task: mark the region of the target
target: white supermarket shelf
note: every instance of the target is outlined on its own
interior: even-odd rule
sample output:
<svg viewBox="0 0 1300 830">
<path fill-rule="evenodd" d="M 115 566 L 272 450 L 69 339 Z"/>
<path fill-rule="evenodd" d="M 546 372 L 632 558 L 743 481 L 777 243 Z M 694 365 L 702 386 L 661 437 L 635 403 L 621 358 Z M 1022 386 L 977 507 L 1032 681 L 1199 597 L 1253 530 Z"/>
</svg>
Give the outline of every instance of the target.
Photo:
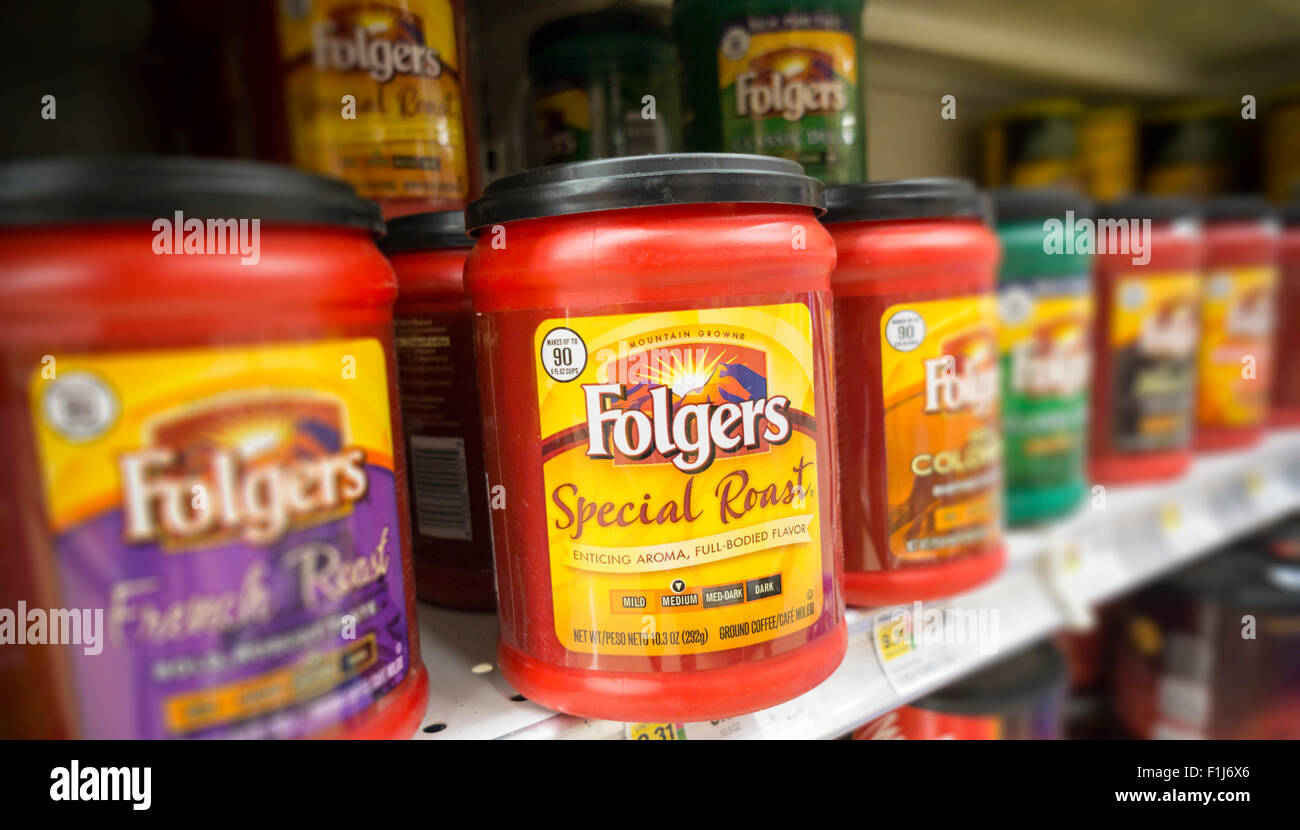
<svg viewBox="0 0 1300 830">
<path fill-rule="evenodd" d="M 1272 434 L 1250 451 L 1200 455 L 1187 475 L 1168 484 L 1096 490 L 1089 505 L 1062 522 L 1009 533 L 1008 566 L 1000 577 L 972 592 L 924 607 L 997 612 L 998 653 L 974 646 L 925 645 L 890 663 L 887 675 L 872 636 L 873 621 L 890 609 L 849 610 L 849 649 L 843 664 L 822 684 L 796 699 L 761 712 L 716 722 L 684 725 L 687 738 L 834 738 L 879 715 L 1065 627 L 1087 623 L 1092 607 L 1257 529 L 1300 508 L 1300 430 Z M 420 607 L 421 646 L 431 682 L 431 697 L 419 739 L 545 739 L 626 737 L 625 724 L 560 715 L 520 698 L 505 682 L 495 664 L 496 619 L 493 615 L 455 612 L 424 605 Z"/>
</svg>

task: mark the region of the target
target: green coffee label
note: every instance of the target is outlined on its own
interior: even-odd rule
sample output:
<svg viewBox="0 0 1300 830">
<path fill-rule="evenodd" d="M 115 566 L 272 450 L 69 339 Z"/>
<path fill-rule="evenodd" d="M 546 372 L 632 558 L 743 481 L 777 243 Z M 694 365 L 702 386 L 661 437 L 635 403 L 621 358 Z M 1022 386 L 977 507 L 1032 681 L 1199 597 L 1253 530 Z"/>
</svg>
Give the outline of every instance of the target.
<svg viewBox="0 0 1300 830">
<path fill-rule="evenodd" d="M 591 105 L 588 90 L 573 87 L 552 90 L 536 99 L 533 106 L 534 129 L 540 148 L 541 163 L 550 164 L 592 158 L 591 137 L 592 120 Z"/>
<path fill-rule="evenodd" d="M 809 174 L 834 184 L 861 180 L 863 173 L 863 133 L 859 99 L 857 51 L 852 29 L 840 15 L 822 13 L 794 13 L 783 15 L 753 16 L 723 27 L 718 47 L 719 76 L 724 150 L 779 156 L 801 162 Z"/>
<path fill-rule="evenodd" d="M 1086 275 L 1073 279 L 1056 278 L 1020 281 L 1004 285 L 999 292 L 999 339 L 1003 393 L 1003 429 L 1006 452 L 1005 473 L 1010 486 L 1049 486 L 1076 481 L 1082 474 L 1089 395 L 1092 302 Z"/>
</svg>

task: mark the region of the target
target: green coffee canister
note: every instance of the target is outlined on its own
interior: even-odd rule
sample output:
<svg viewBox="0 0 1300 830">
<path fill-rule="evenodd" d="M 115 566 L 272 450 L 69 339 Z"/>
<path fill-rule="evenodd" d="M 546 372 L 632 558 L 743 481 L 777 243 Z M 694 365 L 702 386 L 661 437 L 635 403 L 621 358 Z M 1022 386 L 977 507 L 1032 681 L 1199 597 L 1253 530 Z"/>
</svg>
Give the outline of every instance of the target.
<svg viewBox="0 0 1300 830">
<path fill-rule="evenodd" d="M 673 24 L 682 58 L 686 108 L 685 138 L 689 150 L 756 153 L 787 158 L 802 163 L 807 173 L 830 184 L 857 183 L 865 179 L 866 160 L 861 33 L 864 0 L 679 0 L 674 7 Z"/>
<path fill-rule="evenodd" d="M 999 273 L 998 297 L 1002 387 L 1002 418 L 1007 519 L 1010 524 L 1025 524 L 1057 517 L 1075 510 L 1087 492 L 1086 464 L 1093 313 L 1092 284 L 1092 202 L 1067 190 L 1003 189 L 991 193 L 997 231 L 1005 253 Z"/>
<path fill-rule="evenodd" d="M 648 13 L 627 9 L 615 9 L 556 20 L 539 28 L 529 42 L 529 72 L 532 85 L 530 162 L 537 165 L 620 156 L 681 151 L 681 106 L 677 50 L 668 27 Z"/>
</svg>

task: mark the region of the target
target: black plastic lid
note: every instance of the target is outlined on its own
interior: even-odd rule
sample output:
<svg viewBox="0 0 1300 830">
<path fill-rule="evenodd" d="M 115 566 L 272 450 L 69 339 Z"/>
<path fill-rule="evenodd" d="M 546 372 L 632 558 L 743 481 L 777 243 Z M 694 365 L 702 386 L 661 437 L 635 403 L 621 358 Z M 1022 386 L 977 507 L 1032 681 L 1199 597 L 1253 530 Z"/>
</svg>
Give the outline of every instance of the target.
<svg viewBox="0 0 1300 830">
<path fill-rule="evenodd" d="M 1289 225 L 1300 225 L 1300 199 L 1285 206 L 1281 209 L 1281 219 L 1284 224 Z"/>
<path fill-rule="evenodd" d="M 949 178 L 920 178 L 891 181 L 842 185 L 828 188 L 826 194 L 827 212 L 821 221 L 828 223 L 959 217 L 987 218 L 987 202 L 972 183 L 966 180 Z"/>
<path fill-rule="evenodd" d="M 969 677 L 960 680 L 910 704 L 915 707 L 934 711 L 966 715 L 994 714 L 1031 707 L 1058 688 L 1063 689 L 1068 679 L 1066 661 L 1058 648 L 1050 643 L 1043 643 L 1001 660 Z"/>
<path fill-rule="evenodd" d="M 1277 217 L 1277 209 L 1262 197 L 1238 194 L 1210 198 L 1204 205 L 1204 217 L 1210 221 L 1231 221 L 1235 220 L 1256 221 Z"/>
<path fill-rule="evenodd" d="M 1300 565 L 1261 555 L 1245 547 L 1238 547 L 1216 555 L 1183 570 L 1151 589 L 1154 594 L 1176 595 L 1235 608 L 1246 608 L 1267 611 L 1300 612 Z M 1280 574 L 1290 574 L 1290 580 L 1278 580 Z"/>
<path fill-rule="evenodd" d="M 490 184 L 481 197 L 466 208 L 465 223 L 471 232 L 490 225 L 528 219 L 631 208 L 688 204 L 731 203 L 767 203 L 805 206 L 821 211 L 824 207 L 823 183 L 804 174 L 802 166 L 790 160 L 757 155 L 694 153 L 624 157 L 550 165 L 507 176 Z"/>
<path fill-rule="evenodd" d="M 380 249 L 386 254 L 435 249 L 473 247 L 474 239 L 466 234 L 463 211 L 449 210 L 408 215 L 392 219 L 387 224 L 387 234 L 379 243 Z"/>
<path fill-rule="evenodd" d="M 1086 197 L 1071 190 L 1055 188 L 1048 189 L 1002 188 L 990 192 L 995 222 L 1009 222 L 1025 220 L 1041 220 L 1051 217 L 1063 217 L 1067 211 L 1073 211 L 1077 217 L 1090 217 L 1095 209 L 1094 203 Z"/>
<path fill-rule="evenodd" d="M 1097 206 L 1097 218 L 1124 218 L 1147 219 L 1154 221 L 1169 221 L 1201 218 L 1203 212 L 1198 204 L 1190 199 L 1161 196 L 1139 196 L 1126 197 Z"/>
<path fill-rule="evenodd" d="M 616 31 L 628 31 L 668 40 L 671 36 L 669 28 L 664 22 L 647 11 L 641 11 L 634 8 L 615 8 L 607 10 L 571 16 L 553 20 L 539 27 L 529 40 L 528 49 L 530 54 L 535 54 L 551 44 L 571 36 Z"/>
<path fill-rule="evenodd" d="M 358 197 L 347 183 L 281 166 L 254 162 L 155 156 L 109 156 L 35 159 L 0 164 L 0 225 L 29 225 L 150 220 L 183 212 L 187 218 L 246 218 L 272 222 L 347 227 L 383 234 L 384 225 L 378 205 Z"/>
</svg>

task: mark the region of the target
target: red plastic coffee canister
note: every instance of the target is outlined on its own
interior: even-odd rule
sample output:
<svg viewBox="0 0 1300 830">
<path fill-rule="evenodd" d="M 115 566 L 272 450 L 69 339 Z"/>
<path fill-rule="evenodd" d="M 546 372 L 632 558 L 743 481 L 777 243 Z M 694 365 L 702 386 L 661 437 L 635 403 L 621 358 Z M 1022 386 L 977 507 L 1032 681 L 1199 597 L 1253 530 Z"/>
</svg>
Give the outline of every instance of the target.
<svg viewBox="0 0 1300 830">
<path fill-rule="evenodd" d="M 1281 271 L 1275 308 L 1278 316 L 1275 322 L 1275 366 L 1272 397 L 1271 424 L 1283 427 L 1300 427 L 1300 326 L 1291 325 L 1280 316 L 1287 310 L 1300 309 L 1300 203 L 1293 203 L 1284 211 L 1280 248 Z"/>
<path fill-rule="evenodd" d="M 392 343 L 393 273 L 371 239 L 383 229 L 376 206 L 357 198 L 346 184 L 268 165 L 173 158 L 20 161 L 0 167 L 0 440 L 7 461 L 0 476 L 0 605 L 29 620 L 0 666 L 0 735 L 116 738 L 237 737 L 409 737 L 423 715 L 428 688 L 417 637 Z"/>
<path fill-rule="evenodd" d="M 837 417 L 845 559 L 845 595 L 850 604 L 871 606 L 948 596 L 982 583 L 1000 570 L 1004 557 L 997 326 L 995 292 L 999 243 L 985 223 L 985 203 L 971 184 L 959 180 L 919 179 L 830 188 L 825 222 L 835 241 L 839 260 L 833 276 Z"/>
<path fill-rule="evenodd" d="M 851 736 L 856 740 L 1057 740 L 1063 738 L 1068 679 L 1066 658 L 1053 643 L 1043 643 L 1016 654 L 884 715 L 856 729 Z"/>
<path fill-rule="evenodd" d="M 1178 476 L 1191 464 L 1199 333 L 1203 254 L 1197 211 L 1192 203 L 1167 197 L 1132 197 L 1100 207 L 1096 221 L 1094 371 L 1090 444 L 1090 471 L 1093 481 L 1105 484 L 1159 480 Z"/>
<path fill-rule="evenodd" d="M 1261 439 L 1268 417 L 1273 373 L 1274 319 L 1278 280 L 1279 237 L 1275 210 L 1264 198 L 1232 195 L 1211 200 L 1204 206 L 1204 237 L 1205 253 L 1199 353 L 1195 447 L 1206 450 L 1232 449 L 1253 445 Z"/>
<path fill-rule="evenodd" d="M 473 314 L 463 278 L 464 264 L 474 240 L 466 234 L 461 210 L 408 215 L 390 221 L 379 248 L 389 257 L 398 277 L 398 296 L 395 312 L 396 348 L 400 385 L 401 410 L 409 481 L 413 556 L 418 598 L 456 609 L 491 611 L 495 606 L 489 514 L 473 337 Z"/>
<path fill-rule="evenodd" d="M 1217 553 L 1130 597 L 1119 610 L 1111 659 L 1113 718 L 1125 737 L 1147 740 L 1294 740 L 1300 738 L 1300 578 L 1300 565 L 1287 552 L 1246 545 Z M 1242 641 L 1243 618 L 1254 622 L 1253 637 Z"/>
<path fill-rule="evenodd" d="M 695 721 L 741 714 L 785 701 L 820 683 L 841 662 L 846 642 L 839 574 L 829 342 L 829 276 L 836 257 L 831 238 L 815 219 L 823 204 L 823 187 L 793 162 L 761 156 L 686 154 L 609 159 L 544 167 L 498 180 L 467 211 L 467 225 L 478 238 L 465 271 L 475 310 L 501 626 L 499 661 L 506 679 L 530 700 L 567 713 L 623 721 Z"/>
</svg>

